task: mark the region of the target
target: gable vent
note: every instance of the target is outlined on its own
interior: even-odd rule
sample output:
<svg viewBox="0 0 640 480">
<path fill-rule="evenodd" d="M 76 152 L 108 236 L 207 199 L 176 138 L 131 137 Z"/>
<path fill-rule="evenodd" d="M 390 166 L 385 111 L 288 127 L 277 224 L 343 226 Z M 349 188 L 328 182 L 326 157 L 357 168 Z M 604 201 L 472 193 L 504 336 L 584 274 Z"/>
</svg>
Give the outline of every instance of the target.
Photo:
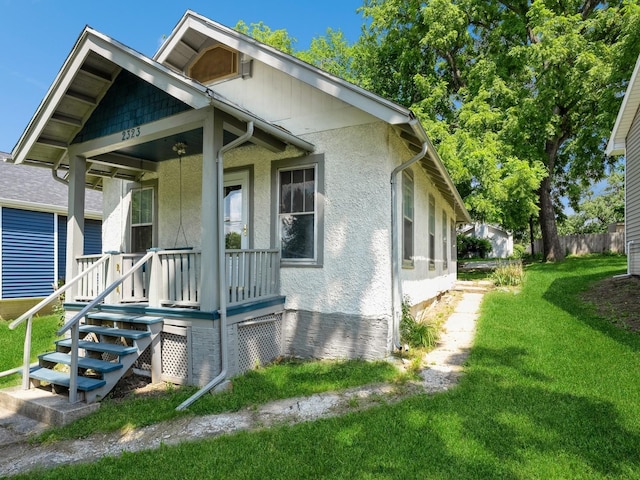
<svg viewBox="0 0 640 480">
<path fill-rule="evenodd" d="M 195 80 L 201 83 L 206 84 L 238 75 L 238 53 L 221 45 L 216 45 L 206 50 L 198 56 L 189 68 L 188 75 Z"/>
</svg>

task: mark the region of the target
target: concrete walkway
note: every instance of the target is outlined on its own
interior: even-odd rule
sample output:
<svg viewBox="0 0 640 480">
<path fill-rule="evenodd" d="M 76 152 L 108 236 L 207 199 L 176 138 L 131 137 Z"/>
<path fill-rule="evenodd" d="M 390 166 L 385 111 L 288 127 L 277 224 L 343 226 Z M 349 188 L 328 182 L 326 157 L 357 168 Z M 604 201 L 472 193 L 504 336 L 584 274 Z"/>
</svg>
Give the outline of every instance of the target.
<svg viewBox="0 0 640 480">
<path fill-rule="evenodd" d="M 2 421 L 3 414 L 0 410 L 0 477 L 18 474 L 37 468 L 49 469 L 60 465 L 92 461 L 104 456 L 117 456 L 125 452 L 132 452 L 156 448 L 160 446 L 215 437 L 223 434 L 268 427 L 274 425 L 292 424 L 340 415 L 383 403 L 396 402 L 409 395 L 421 392 L 435 393 L 445 391 L 454 386 L 462 374 L 463 366 L 473 342 L 478 311 L 483 294 L 465 292 L 446 322 L 437 348 L 427 355 L 421 381 L 409 388 L 400 391 L 393 385 L 371 385 L 339 392 L 331 392 L 311 396 L 281 400 L 240 412 L 183 418 L 129 431 L 94 435 L 88 438 L 33 445 L 25 441 L 25 434 L 31 427 L 39 431 L 40 425 L 21 425 L 17 418 Z"/>
</svg>

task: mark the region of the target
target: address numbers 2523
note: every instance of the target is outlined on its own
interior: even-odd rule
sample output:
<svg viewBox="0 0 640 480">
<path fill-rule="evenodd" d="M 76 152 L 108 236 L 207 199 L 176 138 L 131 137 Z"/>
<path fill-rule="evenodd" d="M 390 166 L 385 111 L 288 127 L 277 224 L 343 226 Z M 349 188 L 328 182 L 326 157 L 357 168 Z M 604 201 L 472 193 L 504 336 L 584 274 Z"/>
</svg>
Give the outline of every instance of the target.
<svg viewBox="0 0 640 480">
<path fill-rule="evenodd" d="M 135 128 L 128 129 L 121 132 L 122 134 L 122 141 L 128 140 L 137 137 L 139 137 L 141 133 L 140 127 L 133 127 Z"/>
</svg>

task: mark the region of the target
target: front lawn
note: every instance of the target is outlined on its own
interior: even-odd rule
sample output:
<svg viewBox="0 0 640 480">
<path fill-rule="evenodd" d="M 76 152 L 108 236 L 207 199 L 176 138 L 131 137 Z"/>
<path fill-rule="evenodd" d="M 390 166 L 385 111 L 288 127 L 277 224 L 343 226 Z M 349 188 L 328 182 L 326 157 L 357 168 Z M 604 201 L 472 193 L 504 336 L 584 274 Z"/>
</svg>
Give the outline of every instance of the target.
<svg viewBox="0 0 640 480">
<path fill-rule="evenodd" d="M 26 326 L 26 321 L 13 330 L 8 329 L 9 321 L 0 320 L 0 372 L 6 371 L 22 365 Z M 36 317 L 33 320 L 31 356 L 32 362 L 37 359 L 37 354 L 43 353 L 54 349 L 55 331 L 57 330 L 60 319 L 59 315 L 48 315 L 50 316 Z M 0 388 L 5 388 L 11 386 L 20 384 L 22 376 L 16 374 L 5 377 L 0 377 Z"/>
<path fill-rule="evenodd" d="M 571 258 L 560 264 L 530 265 L 521 291 L 493 291 L 485 296 L 475 344 L 460 385 L 444 394 L 414 396 L 400 402 L 341 417 L 238 434 L 95 461 L 88 465 L 64 467 L 21 477 L 54 479 L 79 478 L 204 478 L 333 479 L 457 478 L 472 479 L 588 479 L 640 478 L 640 336 L 596 315 L 596 308 L 580 298 L 595 281 L 625 271 L 624 257 Z"/>
</svg>

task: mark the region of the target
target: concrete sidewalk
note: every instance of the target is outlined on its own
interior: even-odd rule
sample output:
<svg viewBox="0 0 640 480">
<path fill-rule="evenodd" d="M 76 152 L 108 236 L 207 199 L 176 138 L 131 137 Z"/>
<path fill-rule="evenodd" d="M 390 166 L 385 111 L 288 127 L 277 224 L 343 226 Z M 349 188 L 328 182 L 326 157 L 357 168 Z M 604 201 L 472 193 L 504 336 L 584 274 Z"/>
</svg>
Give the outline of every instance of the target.
<svg viewBox="0 0 640 480">
<path fill-rule="evenodd" d="M 186 417 L 124 432 L 98 434 L 82 439 L 55 442 L 50 444 L 30 444 L 26 440 L 31 428 L 38 432 L 44 425 L 23 423 L 13 414 L 13 419 L 2 421 L 4 413 L 0 411 L 0 477 L 18 474 L 37 468 L 54 468 L 61 465 L 93 461 L 104 456 L 118 456 L 124 452 L 133 452 L 207 438 L 212 438 L 224 434 L 278 425 L 291 424 L 331 417 L 385 403 L 393 403 L 409 395 L 421 392 L 435 393 L 445 391 L 457 383 L 473 342 L 479 309 L 484 294 L 478 293 L 462 293 L 462 298 L 457 304 L 453 314 L 446 321 L 437 347 L 426 356 L 422 379 L 406 392 L 399 393 L 393 385 L 371 385 L 338 392 L 331 392 L 305 397 L 286 399 L 238 412 L 196 417 Z"/>
</svg>

